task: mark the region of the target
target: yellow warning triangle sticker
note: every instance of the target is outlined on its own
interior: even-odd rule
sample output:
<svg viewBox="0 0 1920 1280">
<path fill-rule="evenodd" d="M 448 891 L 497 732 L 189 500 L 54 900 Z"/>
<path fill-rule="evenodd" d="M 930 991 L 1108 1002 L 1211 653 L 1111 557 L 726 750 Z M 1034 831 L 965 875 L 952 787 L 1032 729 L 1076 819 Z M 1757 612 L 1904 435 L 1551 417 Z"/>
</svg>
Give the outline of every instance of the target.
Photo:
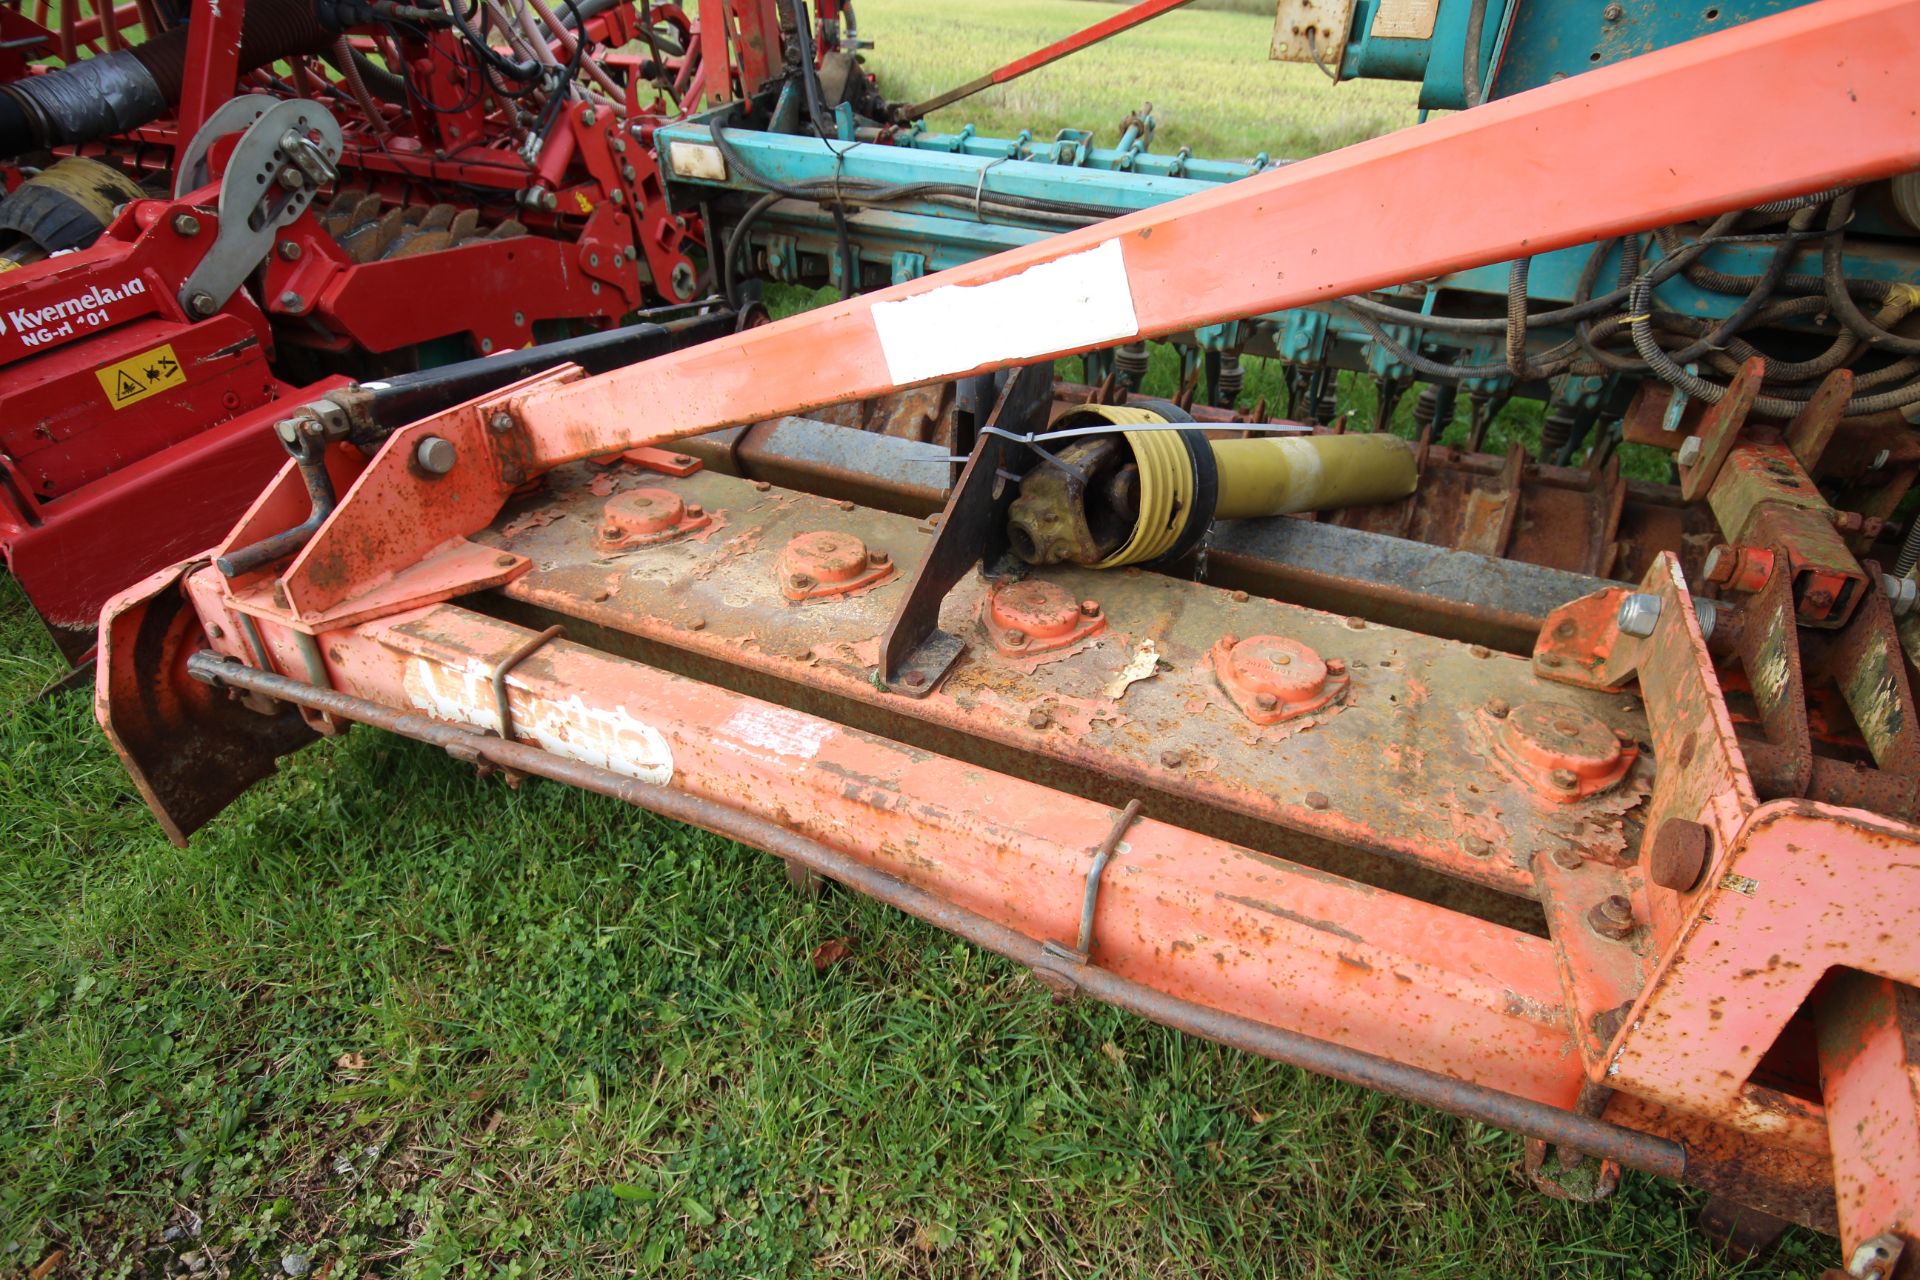
<svg viewBox="0 0 1920 1280">
<path fill-rule="evenodd" d="M 125 369 L 118 371 L 116 383 L 114 390 L 115 401 L 126 400 L 142 393 L 146 388 L 142 383 L 131 377 Z"/>
</svg>

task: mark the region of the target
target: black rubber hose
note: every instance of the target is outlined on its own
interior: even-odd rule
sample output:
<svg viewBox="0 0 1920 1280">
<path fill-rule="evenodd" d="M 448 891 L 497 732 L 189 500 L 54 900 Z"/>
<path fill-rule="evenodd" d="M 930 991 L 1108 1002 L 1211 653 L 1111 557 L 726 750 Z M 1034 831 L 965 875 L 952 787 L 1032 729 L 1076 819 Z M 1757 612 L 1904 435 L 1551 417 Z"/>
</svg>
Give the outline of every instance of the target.
<svg viewBox="0 0 1920 1280">
<path fill-rule="evenodd" d="M 1509 365 L 1505 362 L 1477 365 L 1451 365 L 1431 360 L 1391 337 L 1370 313 L 1353 308 L 1354 298 L 1338 300 L 1364 329 L 1393 356 L 1430 380 L 1456 381 L 1466 378 L 1510 377 Z M 1577 349 L 1575 342 L 1567 341 L 1549 350 L 1529 366 L 1532 377 L 1550 377 L 1567 370 Z M 1396 322 L 1419 328 L 1424 318 L 1417 313 L 1398 311 Z"/>
<path fill-rule="evenodd" d="M 1649 271 L 1649 277 L 1657 286 L 1684 269 L 1709 247 L 1724 241 L 1726 233 L 1743 213 L 1735 211 L 1721 216 L 1678 254 L 1665 258 Z M 1570 324 L 1582 318 L 1596 318 L 1626 302 L 1631 281 L 1623 281 L 1619 288 L 1606 294 L 1550 311 L 1535 313 L 1526 319 L 1530 328 Z M 1508 324 L 1507 318 L 1473 318 L 1423 315 L 1418 318 L 1421 327 L 1437 331 L 1473 334 L 1504 334 Z M 1357 294 L 1342 301 L 1390 323 L 1404 323 L 1407 311 Z M 1604 258 L 1600 245 L 1595 249 Z"/>
<path fill-rule="evenodd" d="M 469 25 L 467 17 L 460 12 L 460 0 L 447 0 L 445 8 L 464 40 L 481 58 L 484 64 L 524 84 L 530 84 L 541 79 L 545 70 L 537 63 L 517 61 L 500 53 L 492 47 L 482 34 Z"/>
<path fill-rule="evenodd" d="M 1691 396 L 1710 404 L 1717 403 L 1726 395 L 1728 388 L 1691 374 L 1659 346 L 1652 333 L 1650 287 L 1644 277 L 1635 285 L 1629 307 L 1631 313 L 1630 328 L 1636 350 L 1655 375 Z M 1875 395 L 1853 397 L 1842 410 L 1848 417 L 1904 408 L 1920 401 L 1920 382 Z M 1805 401 L 1776 395 L 1762 395 L 1755 398 L 1754 410 L 1766 417 L 1791 418 L 1800 410 Z"/>
<path fill-rule="evenodd" d="M 1838 233 L 1849 220 L 1856 195 L 1855 191 L 1847 191 L 1835 200 L 1829 211 L 1827 228 L 1834 233 L 1827 238 L 1822 248 L 1822 271 L 1825 295 L 1837 320 L 1873 349 L 1903 355 L 1920 355 L 1920 340 L 1902 337 L 1882 328 L 1859 310 L 1849 291 L 1844 273 L 1842 238 Z"/>
</svg>

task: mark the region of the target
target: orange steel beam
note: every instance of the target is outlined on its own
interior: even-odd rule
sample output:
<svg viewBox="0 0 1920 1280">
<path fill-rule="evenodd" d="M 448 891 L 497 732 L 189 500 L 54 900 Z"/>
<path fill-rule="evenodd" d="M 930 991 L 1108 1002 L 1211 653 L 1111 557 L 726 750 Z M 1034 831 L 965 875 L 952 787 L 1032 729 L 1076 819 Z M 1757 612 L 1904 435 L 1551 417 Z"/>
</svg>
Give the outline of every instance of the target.
<svg viewBox="0 0 1920 1280">
<path fill-rule="evenodd" d="M 282 580 L 292 613 L 318 616 L 340 605 L 366 584 L 417 564 L 430 549 L 482 527 L 521 481 L 554 465 L 919 384 L 1186 330 L 1894 173 L 1920 166 L 1920 83 L 1909 72 L 1920 51 L 1920 0 L 1824 0 L 1469 111 L 600 377 L 531 392 L 510 404 L 515 429 L 462 451 L 460 503 L 445 503 L 448 487 L 385 482 L 377 504 L 347 499 Z M 371 470 L 407 473 L 419 431 L 396 433 Z M 1738 121 L 1720 132 L 1693 127 L 1705 118 Z M 377 536 L 352 525 L 391 524 Z"/>
<path fill-rule="evenodd" d="M 1582 1082 L 1548 940 L 1301 866 L 1146 817 L 1131 826 L 1098 894 L 1091 963 L 1172 995 L 1554 1106 L 1572 1107 Z M 507 682 L 513 734 L 550 752 L 767 817 L 1034 939 L 1075 940 L 1092 853 L 1115 822 L 1109 807 L 562 640 L 553 640 L 513 667 Z M 449 604 L 327 634 L 316 671 L 298 633 L 263 628 L 267 665 L 379 702 L 485 730 L 502 728 L 489 673 L 539 633 Z M 222 610 L 215 652 L 257 666 L 237 615 Z M 219 578 L 210 567 L 196 574 L 192 591 L 205 605 Z"/>
</svg>

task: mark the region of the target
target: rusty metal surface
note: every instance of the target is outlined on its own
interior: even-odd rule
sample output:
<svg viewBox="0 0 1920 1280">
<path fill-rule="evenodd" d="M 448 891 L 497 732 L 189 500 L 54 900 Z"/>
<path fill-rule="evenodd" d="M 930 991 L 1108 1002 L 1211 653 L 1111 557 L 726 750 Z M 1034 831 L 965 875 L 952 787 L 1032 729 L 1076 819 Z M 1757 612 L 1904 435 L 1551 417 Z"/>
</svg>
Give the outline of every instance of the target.
<svg viewBox="0 0 1920 1280">
<path fill-rule="evenodd" d="M 1834 1130 L 1851 1138 L 1834 1142 L 1834 1177 L 1843 1251 L 1850 1257 L 1871 1239 L 1891 1233 L 1911 1250 L 1920 1244 L 1920 991 L 1862 971 L 1837 971 L 1822 987 L 1817 1034 L 1822 1092 Z"/>
<path fill-rule="evenodd" d="M 283 706 L 265 715 L 193 682 L 178 680 L 179 667 L 201 643 L 202 620 L 180 586 L 183 577 L 198 565 L 164 569 L 111 600 L 99 636 L 101 651 L 97 668 L 96 711 L 114 749 L 171 839 L 178 845 L 254 783 L 274 773 L 276 759 L 316 739 L 298 714 Z"/>
<path fill-rule="evenodd" d="M 1572 805 L 1546 801 L 1490 764 L 1491 744 L 1474 710 L 1487 700 L 1568 702 L 1633 738 L 1645 734 L 1644 720 L 1632 699 L 1564 690 L 1535 678 L 1523 662 L 1475 648 L 1147 574 L 1056 568 L 1041 575 L 1104 610 L 1108 629 L 1083 648 L 1036 669 L 1033 660 L 1005 658 L 977 643 L 936 695 L 912 706 L 874 685 L 875 641 L 898 600 L 898 583 L 840 603 L 791 611 L 779 595 L 772 557 L 797 533 L 823 528 L 850 531 L 909 571 L 924 555 L 932 533 L 924 524 L 706 473 L 676 482 L 691 499 L 727 516 L 727 536 L 602 559 L 589 544 L 601 500 L 570 473 L 528 504 L 564 516 L 488 540 L 532 558 L 535 568 L 506 592 L 512 599 L 985 740 L 1125 784 L 1170 791 L 1339 844 L 1407 858 L 1511 893 L 1532 895 L 1534 858 L 1570 842 L 1607 861 L 1627 850 L 1624 817 L 1647 788 L 1640 770 L 1609 792 Z M 1344 664 L 1353 688 L 1338 716 L 1307 717 L 1268 729 L 1248 723 L 1215 681 L 1206 657 L 1222 635 L 1285 634 Z M 980 639 L 984 586 L 976 576 L 959 584 L 941 611 L 943 630 Z M 1148 675 L 1115 697 L 1106 689 L 1147 643 L 1156 650 Z M 1046 711 L 1045 728 L 1029 723 L 1035 709 Z"/>
<path fill-rule="evenodd" d="M 329 715 L 349 718 L 439 746 L 456 758 L 554 780 L 604 794 L 751 844 L 1022 963 L 1065 986 L 1191 1034 L 1586 1152 L 1666 1177 L 1680 1178 L 1687 1170 L 1685 1149 L 1676 1141 L 1636 1131 L 1566 1108 L 1541 1103 L 1207 1006 L 1076 957 L 1062 959 L 1037 939 L 957 903 L 749 809 L 638 779 L 561 754 L 501 739 L 429 716 L 405 712 L 372 700 L 304 684 L 203 652 L 191 668 L 197 678 L 215 685 L 254 690 Z M 1118 823 L 1094 851 L 1096 859 L 1125 850 L 1114 845 L 1123 829 Z"/>
</svg>

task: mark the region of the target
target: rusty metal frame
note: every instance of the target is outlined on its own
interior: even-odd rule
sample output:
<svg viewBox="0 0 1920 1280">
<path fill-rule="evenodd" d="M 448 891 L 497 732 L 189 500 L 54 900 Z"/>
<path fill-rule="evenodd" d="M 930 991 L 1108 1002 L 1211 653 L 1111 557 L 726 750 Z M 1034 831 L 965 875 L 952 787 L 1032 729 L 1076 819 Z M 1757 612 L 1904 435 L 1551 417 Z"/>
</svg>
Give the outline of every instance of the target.
<svg viewBox="0 0 1920 1280">
<path fill-rule="evenodd" d="M 1835 1120 L 1862 1116 L 1896 1141 L 1916 1127 L 1913 1058 L 1907 997 L 1920 980 L 1920 934 L 1911 927 L 1920 834 L 1912 825 L 1806 799 L 1761 800 L 1680 562 L 1661 556 L 1638 591 L 1603 589 L 1554 612 L 1528 665 L 1470 646 L 1152 576 L 1058 570 L 1058 583 L 1100 606 L 1110 628 L 1089 648 L 1016 660 L 988 646 L 912 700 L 873 681 L 896 584 L 789 611 L 777 645 L 692 610 L 707 580 L 776 595 L 778 545 L 832 520 L 930 574 L 933 619 L 969 616 L 983 587 L 916 543 L 909 520 L 698 472 L 667 483 L 728 519 L 729 542 L 650 546 L 654 573 L 611 580 L 564 524 L 509 539 L 499 517 L 530 476 L 582 502 L 570 464 L 711 429 L 1309 302 L 1915 167 L 1920 84 L 1907 74 L 1920 0 L 1825 0 L 1438 122 L 595 379 L 562 369 L 400 429 L 354 474 L 334 512 L 292 562 L 227 581 L 205 566 L 151 579 L 108 606 L 100 681 L 102 723 L 174 835 L 182 837 L 279 752 L 305 739 L 235 726 L 252 711 L 180 691 L 190 677 L 438 741 L 463 758 L 588 786 L 747 838 L 799 864 L 935 916 L 1103 999 L 1349 1078 L 1379 1082 L 1595 1155 L 1687 1176 L 1768 1212 L 1837 1227 L 1850 1254 L 1914 1236 L 1920 1168 L 1881 1161 Z M 1235 616 L 1344 662 L 1353 696 L 1297 721 L 1255 727 L 1212 762 L 1096 729 L 1085 690 L 1110 658 L 1150 659 L 1103 697 L 1133 715 L 1207 717 L 1205 654 Z M 1637 742 L 1618 777 L 1556 797 L 1483 763 L 1514 705 L 1550 697 Z M 1808 1097 L 1762 1078 L 1769 1051 L 1817 996 L 1824 1081 Z M 1654 882 L 1641 861 L 1671 821 L 1696 824 L 1707 848 L 1705 873 L 1679 889 Z M 289 468 L 228 539 L 239 546 L 300 514 L 304 490 Z M 1707 148 L 1667 127 L 1702 101 L 1741 101 L 1742 124 Z M 165 753 L 197 734 L 240 763 L 202 791 Z M 1115 822 L 1102 786 L 1168 798 L 1182 817 Z M 1036 314 L 983 339 L 960 323 L 984 305 L 1031 306 Z M 1894 664 L 1890 626 L 1873 625 L 1835 640 Z M 1040 940 L 1095 936 L 1098 952 L 1068 966 Z M 517 616 L 560 616 L 585 643 L 536 635 Z M 1102 301 L 1095 316 L 1036 288 L 1052 279 Z M 1430 180 L 1463 169 L 1495 175 L 1497 191 Z M 1531 925 L 1497 920 L 1489 900 L 1539 907 Z M 415 465 L 429 438 L 457 459 L 450 470 Z M 1623 631 L 1620 609 L 1650 599 L 1653 624 Z M 311 681 L 275 674 L 319 654 Z M 1714 471 L 1737 465 L 1744 445 L 1727 440 Z M 1402 211 L 1380 192 L 1428 191 Z M 1446 903 L 1434 882 L 1482 894 Z M 763 688 L 833 715 L 753 696 Z"/>
</svg>

